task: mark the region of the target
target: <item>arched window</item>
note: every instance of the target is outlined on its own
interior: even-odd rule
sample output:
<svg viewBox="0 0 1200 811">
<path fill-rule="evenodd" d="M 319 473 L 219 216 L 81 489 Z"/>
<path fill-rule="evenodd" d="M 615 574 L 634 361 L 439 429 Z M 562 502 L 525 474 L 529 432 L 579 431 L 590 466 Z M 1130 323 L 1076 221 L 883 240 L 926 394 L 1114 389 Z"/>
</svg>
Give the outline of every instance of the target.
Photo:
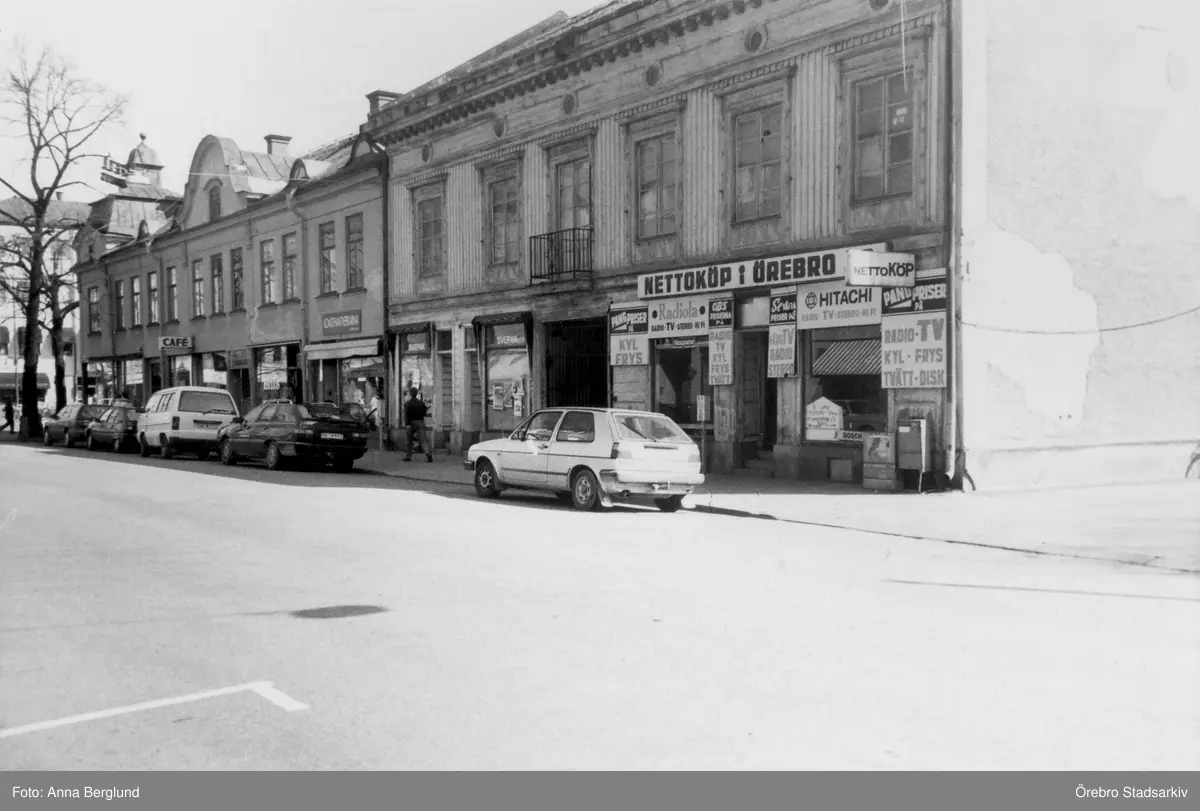
<svg viewBox="0 0 1200 811">
<path fill-rule="evenodd" d="M 221 187 L 219 183 L 211 186 L 208 190 L 209 220 L 211 221 L 221 218 Z"/>
<path fill-rule="evenodd" d="M 149 231 L 147 222 L 143 220 L 139 223 L 138 234 L 138 240 L 146 240 L 149 236 Z"/>
</svg>

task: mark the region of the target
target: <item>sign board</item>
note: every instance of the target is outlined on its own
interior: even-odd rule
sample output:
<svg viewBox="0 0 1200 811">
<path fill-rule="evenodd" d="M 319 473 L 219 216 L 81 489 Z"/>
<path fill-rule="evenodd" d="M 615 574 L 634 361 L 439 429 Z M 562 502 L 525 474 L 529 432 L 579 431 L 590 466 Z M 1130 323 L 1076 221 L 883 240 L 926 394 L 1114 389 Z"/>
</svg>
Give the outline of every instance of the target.
<svg viewBox="0 0 1200 811">
<path fill-rule="evenodd" d="M 708 408 L 708 397 L 704 395 L 697 395 L 696 400 L 696 409 L 701 421 L 703 422 L 707 420 Z"/>
<path fill-rule="evenodd" d="M 863 458 L 864 464 L 870 464 L 894 466 L 896 462 L 894 436 L 889 433 L 865 433 L 863 437 Z"/>
<path fill-rule="evenodd" d="M 791 376 L 794 372 L 795 366 L 795 355 L 797 332 L 793 323 L 774 325 L 769 328 L 768 357 L 768 378 L 783 378 Z"/>
<path fill-rule="evenodd" d="M 643 274 L 638 276 L 638 298 L 645 299 L 729 291 L 754 287 L 812 283 L 845 278 L 849 261 L 847 249 L 803 254 L 786 254 L 763 259 L 744 261 Z M 886 248 L 884 244 L 862 246 L 861 249 Z"/>
<path fill-rule="evenodd" d="M 733 328 L 720 328 L 711 330 L 709 334 L 709 386 L 732 385 L 733 381 Z"/>
<path fill-rule="evenodd" d="M 158 351 L 162 352 L 176 350 L 190 350 L 194 348 L 191 336 L 162 336 L 158 338 Z"/>
<path fill-rule="evenodd" d="M 714 298 L 709 301 L 709 331 L 734 327 L 734 303 L 732 298 Z"/>
<path fill-rule="evenodd" d="M 853 249 L 849 251 L 845 281 L 848 286 L 873 286 L 889 288 L 906 287 L 913 287 L 916 279 L 916 262 L 914 254 L 896 253 L 888 253 Z"/>
<path fill-rule="evenodd" d="M 649 321 L 647 307 L 643 307 L 635 309 L 615 310 L 609 313 L 609 331 L 611 335 L 643 334 L 648 332 Z"/>
<path fill-rule="evenodd" d="M 876 287 L 849 287 L 840 280 L 808 286 L 798 293 L 798 309 L 797 328 L 802 330 L 849 326 L 858 326 L 879 324 L 882 316 L 882 290 Z"/>
<path fill-rule="evenodd" d="M 709 328 L 708 308 L 710 300 L 706 297 L 692 297 L 656 302 L 649 307 L 649 333 L 657 337 L 706 335 Z"/>
<path fill-rule="evenodd" d="M 230 369 L 234 369 L 249 368 L 250 364 L 249 351 L 244 349 L 239 349 L 235 350 L 231 350 L 228 355 L 228 365 Z"/>
<path fill-rule="evenodd" d="M 650 340 L 648 335 L 627 335 L 615 334 L 610 337 L 610 366 L 621 366 L 648 365 L 650 356 L 649 346 Z"/>
<path fill-rule="evenodd" d="M 769 301 L 769 325 L 795 325 L 797 316 L 797 293 L 790 293 L 782 295 L 771 295 Z"/>
<path fill-rule="evenodd" d="M 894 288 L 883 291 L 884 308 L 881 329 L 881 362 L 883 388 L 945 388 L 947 372 L 947 330 L 949 326 L 946 310 L 946 290 L 947 280 L 944 270 L 918 279 L 914 288 Z"/>
<path fill-rule="evenodd" d="M 844 409 L 829 399 L 823 397 L 814 401 L 807 406 L 805 412 L 805 439 L 812 441 L 836 441 L 841 433 L 844 423 Z"/>
<path fill-rule="evenodd" d="M 321 317 L 322 331 L 323 336 L 331 336 L 361 333 L 362 327 L 361 310 L 354 310 L 342 312 L 325 314 Z"/>
</svg>

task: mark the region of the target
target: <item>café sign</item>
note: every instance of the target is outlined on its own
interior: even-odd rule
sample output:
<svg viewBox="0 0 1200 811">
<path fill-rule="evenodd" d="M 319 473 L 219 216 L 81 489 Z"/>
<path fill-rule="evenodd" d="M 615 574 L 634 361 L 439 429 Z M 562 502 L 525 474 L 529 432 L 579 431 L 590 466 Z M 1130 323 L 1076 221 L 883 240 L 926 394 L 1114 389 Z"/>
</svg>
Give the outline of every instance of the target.
<svg viewBox="0 0 1200 811">
<path fill-rule="evenodd" d="M 194 348 L 191 336 L 163 336 L 158 338 L 158 350 L 161 352 L 172 350 L 190 350 Z"/>
</svg>

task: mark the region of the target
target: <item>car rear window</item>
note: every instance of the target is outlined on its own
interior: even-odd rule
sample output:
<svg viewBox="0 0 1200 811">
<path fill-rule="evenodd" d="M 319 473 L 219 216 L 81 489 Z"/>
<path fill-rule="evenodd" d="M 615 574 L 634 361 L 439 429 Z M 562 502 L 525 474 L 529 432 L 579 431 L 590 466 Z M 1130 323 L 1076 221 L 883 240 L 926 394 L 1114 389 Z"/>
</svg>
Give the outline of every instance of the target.
<svg viewBox="0 0 1200 811">
<path fill-rule="evenodd" d="M 624 439 L 637 440 L 646 439 L 654 441 L 687 442 L 692 441 L 672 419 L 662 415 L 623 413 L 616 413 L 614 417 L 617 427 L 618 436 Z"/>
<path fill-rule="evenodd" d="M 313 404 L 296 406 L 302 419 L 319 420 L 339 422 L 357 422 L 354 416 L 333 404 Z"/>
<path fill-rule="evenodd" d="M 178 411 L 182 412 L 195 413 L 204 413 L 235 414 L 236 412 L 229 396 L 222 392 L 183 391 L 180 396 Z"/>
<path fill-rule="evenodd" d="M 99 406 L 81 406 L 77 416 L 89 419 L 98 419 L 106 412 L 107 408 Z"/>
</svg>

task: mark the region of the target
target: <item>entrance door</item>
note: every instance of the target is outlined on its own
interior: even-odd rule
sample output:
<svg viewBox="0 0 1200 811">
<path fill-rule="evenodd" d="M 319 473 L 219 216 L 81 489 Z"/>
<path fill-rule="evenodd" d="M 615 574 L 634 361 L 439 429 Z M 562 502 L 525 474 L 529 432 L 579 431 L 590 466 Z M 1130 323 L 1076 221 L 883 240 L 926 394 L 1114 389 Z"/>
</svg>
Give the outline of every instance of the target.
<svg viewBox="0 0 1200 811">
<path fill-rule="evenodd" d="M 587 320 L 558 322 L 546 324 L 546 403 L 549 408 L 569 406 L 580 407 L 606 407 L 608 396 L 608 354 L 606 344 L 607 333 L 604 318 Z"/>
<path fill-rule="evenodd" d="M 743 440 L 755 442 L 761 449 L 764 445 L 766 424 L 768 336 L 766 332 L 753 332 L 742 335 L 740 366 L 742 370 L 740 383 L 742 407 L 740 417 Z"/>
</svg>

